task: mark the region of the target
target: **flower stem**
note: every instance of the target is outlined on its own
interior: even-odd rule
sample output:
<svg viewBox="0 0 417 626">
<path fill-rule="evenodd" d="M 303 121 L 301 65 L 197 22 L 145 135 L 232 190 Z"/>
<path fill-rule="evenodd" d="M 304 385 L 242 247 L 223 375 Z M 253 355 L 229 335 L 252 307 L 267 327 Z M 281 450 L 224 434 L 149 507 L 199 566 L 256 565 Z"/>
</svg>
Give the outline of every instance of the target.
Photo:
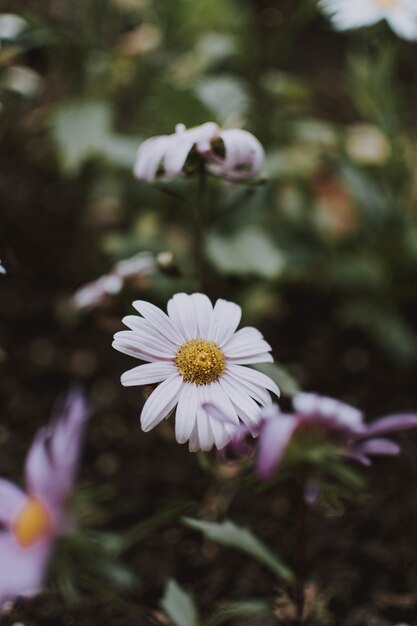
<svg viewBox="0 0 417 626">
<path fill-rule="evenodd" d="M 195 239 L 195 266 L 197 286 L 200 291 L 204 292 L 206 273 L 205 251 L 206 229 L 207 207 L 207 181 L 204 161 L 201 159 L 198 177 L 197 202 L 197 215 Z"/>
<path fill-rule="evenodd" d="M 297 540 L 296 551 L 295 564 L 294 568 L 295 572 L 295 587 L 294 591 L 297 616 L 296 622 L 297 626 L 301 626 L 303 622 L 304 604 L 305 594 L 304 596 L 305 576 L 306 554 L 308 534 L 307 533 L 307 522 L 308 508 L 305 499 L 305 486 L 303 481 L 300 487 L 298 510 L 298 520 L 296 542 Z"/>
</svg>

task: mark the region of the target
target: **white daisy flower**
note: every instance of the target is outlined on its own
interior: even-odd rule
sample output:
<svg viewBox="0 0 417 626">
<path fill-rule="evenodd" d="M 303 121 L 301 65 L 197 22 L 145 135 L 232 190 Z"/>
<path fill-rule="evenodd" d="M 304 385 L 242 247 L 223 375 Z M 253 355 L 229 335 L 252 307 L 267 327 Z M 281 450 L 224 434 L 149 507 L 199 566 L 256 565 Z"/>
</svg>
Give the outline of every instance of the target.
<svg viewBox="0 0 417 626">
<path fill-rule="evenodd" d="M 208 297 L 200 292 L 189 295 L 179 292 L 168 301 L 168 316 L 153 304 L 143 301 L 136 301 L 132 304 L 142 316 L 130 315 L 122 320 L 132 330 L 115 333 L 113 347 L 122 352 L 148 362 L 124 373 L 121 378 L 122 385 L 128 386 L 161 383 L 151 394 L 143 408 L 141 416 L 141 428 L 146 432 L 154 428 L 176 407 L 175 432 L 178 443 L 189 441 L 190 451 L 209 450 L 214 446 L 219 450 L 229 442 L 233 433 L 241 420 L 254 432 L 259 422 L 259 407 L 269 404 L 271 399 L 267 389 L 279 396 L 279 389 L 271 379 L 260 372 L 244 366 L 249 364 L 272 361 L 271 347 L 254 327 L 246 327 L 236 331 L 241 318 L 241 308 L 236 304 L 219 298 L 213 307 Z M 226 424 L 211 416 L 201 407 L 205 402 L 220 406 L 232 418 Z"/>
<path fill-rule="evenodd" d="M 319 5 L 322 9 L 331 19 L 333 24 L 337 30 L 343 30 L 359 28 L 371 25 L 385 19 L 393 31 L 399 36 L 408 40 L 417 40 L 417 0 L 320 0 Z"/>
<path fill-rule="evenodd" d="M 165 177 L 175 177 L 182 176 L 187 159 L 193 148 L 205 163 L 208 170 L 218 176 L 222 176 L 231 181 L 245 180 L 256 176 L 260 173 L 264 160 L 264 149 L 256 137 L 247 131 L 240 129 L 220 129 L 216 123 L 208 122 L 198 126 L 187 129 L 183 123 L 177 124 L 173 134 L 152 137 L 143 142 L 138 149 L 134 166 L 134 174 L 137 178 L 151 183 L 155 181 L 161 171 Z M 223 146 L 224 156 L 220 155 L 216 149 L 219 143 Z"/>
</svg>

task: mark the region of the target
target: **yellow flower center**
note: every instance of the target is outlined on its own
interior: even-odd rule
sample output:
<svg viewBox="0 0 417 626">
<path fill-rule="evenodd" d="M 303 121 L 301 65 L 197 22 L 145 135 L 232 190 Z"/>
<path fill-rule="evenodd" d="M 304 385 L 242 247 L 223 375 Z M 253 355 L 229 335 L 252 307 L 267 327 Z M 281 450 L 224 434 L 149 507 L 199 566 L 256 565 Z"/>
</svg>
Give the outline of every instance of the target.
<svg viewBox="0 0 417 626">
<path fill-rule="evenodd" d="M 395 6 L 398 2 L 398 0 L 375 0 L 373 1 L 377 4 L 376 5 L 382 8 L 393 6 Z"/>
<path fill-rule="evenodd" d="M 194 339 L 187 342 L 180 347 L 175 358 L 175 363 L 184 380 L 199 385 L 203 385 L 211 383 L 219 379 L 225 369 L 226 362 L 225 357 L 221 349 L 213 342 L 200 339 Z"/>
<path fill-rule="evenodd" d="M 41 501 L 34 497 L 29 497 L 26 503 L 20 512 L 16 519 L 12 529 L 19 544 L 23 547 L 28 547 L 50 532 L 52 528 L 52 521 L 49 513 L 45 506 Z"/>
</svg>

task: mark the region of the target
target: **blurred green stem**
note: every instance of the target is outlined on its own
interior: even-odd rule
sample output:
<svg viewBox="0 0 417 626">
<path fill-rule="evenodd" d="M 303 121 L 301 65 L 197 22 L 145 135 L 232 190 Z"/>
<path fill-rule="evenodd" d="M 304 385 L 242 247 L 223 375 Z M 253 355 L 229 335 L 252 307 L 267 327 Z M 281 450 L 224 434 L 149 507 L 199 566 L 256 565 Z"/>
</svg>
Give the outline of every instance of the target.
<svg viewBox="0 0 417 626">
<path fill-rule="evenodd" d="M 207 180 L 204 161 L 201 159 L 198 176 L 197 203 L 197 218 L 195 240 L 195 265 L 197 288 L 202 292 L 204 292 L 206 270 L 205 253 L 206 226 L 207 212 Z"/>
</svg>

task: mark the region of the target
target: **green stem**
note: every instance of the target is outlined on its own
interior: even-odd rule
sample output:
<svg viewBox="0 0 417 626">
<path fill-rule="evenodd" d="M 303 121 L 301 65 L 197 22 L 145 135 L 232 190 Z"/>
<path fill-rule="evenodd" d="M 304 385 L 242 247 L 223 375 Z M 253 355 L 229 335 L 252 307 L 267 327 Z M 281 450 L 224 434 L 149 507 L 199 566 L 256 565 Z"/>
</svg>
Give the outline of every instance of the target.
<svg viewBox="0 0 417 626">
<path fill-rule="evenodd" d="M 195 264 L 197 285 L 199 290 L 203 292 L 206 280 L 205 244 L 206 240 L 207 198 L 206 199 L 207 183 L 205 167 L 203 160 L 201 161 L 198 178 L 197 203 L 197 216 L 195 240 Z"/>
</svg>

